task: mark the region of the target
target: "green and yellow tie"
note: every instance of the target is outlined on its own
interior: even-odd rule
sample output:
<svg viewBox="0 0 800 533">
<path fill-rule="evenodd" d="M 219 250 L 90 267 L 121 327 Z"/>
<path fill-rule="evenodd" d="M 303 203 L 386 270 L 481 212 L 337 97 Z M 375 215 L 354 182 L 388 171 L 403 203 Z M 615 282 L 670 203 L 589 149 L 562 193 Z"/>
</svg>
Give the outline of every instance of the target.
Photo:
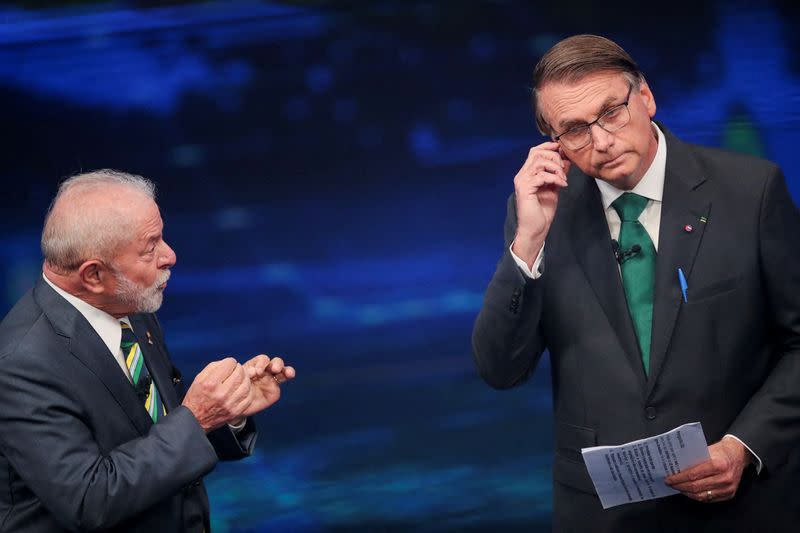
<svg viewBox="0 0 800 533">
<path fill-rule="evenodd" d="M 121 348 L 126 360 L 126 364 L 129 370 L 134 388 L 138 391 L 142 388 L 147 388 L 147 393 L 144 406 L 153 422 L 155 423 L 161 417 L 166 415 L 166 411 L 155 384 L 151 378 L 144 360 L 143 355 L 138 342 L 132 329 L 127 323 L 120 321 L 122 331 Z"/>
<path fill-rule="evenodd" d="M 631 250 L 637 243 L 641 250 L 621 262 L 621 272 L 628 306 L 640 348 L 645 375 L 649 374 L 650 350 L 652 327 L 656 250 L 647 232 L 638 219 L 647 204 L 648 199 L 634 193 L 624 193 L 611 204 L 621 218 L 619 241 L 620 249 L 624 251 Z"/>
</svg>

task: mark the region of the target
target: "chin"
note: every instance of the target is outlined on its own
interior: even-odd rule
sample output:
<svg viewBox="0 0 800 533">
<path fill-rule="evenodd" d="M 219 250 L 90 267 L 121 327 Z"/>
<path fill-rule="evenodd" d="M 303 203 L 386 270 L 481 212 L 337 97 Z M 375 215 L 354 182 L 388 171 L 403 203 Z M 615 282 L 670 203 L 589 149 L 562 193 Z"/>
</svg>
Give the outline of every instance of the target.
<svg viewBox="0 0 800 533">
<path fill-rule="evenodd" d="M 630 182 L 633 171 L 625 166 L 621 166 L 611 169 L 603 170 L 598 174 L 598 178 L 611 184 L 620 189 L 626 189 L 633 188 L 627 184 Z"/>
</svg>

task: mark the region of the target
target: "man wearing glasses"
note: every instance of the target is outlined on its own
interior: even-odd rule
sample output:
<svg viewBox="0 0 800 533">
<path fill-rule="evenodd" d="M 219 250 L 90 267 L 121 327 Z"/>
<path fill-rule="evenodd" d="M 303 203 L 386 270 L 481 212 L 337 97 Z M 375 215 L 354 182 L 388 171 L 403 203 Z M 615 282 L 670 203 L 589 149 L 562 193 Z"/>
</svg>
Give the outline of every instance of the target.
<svg viewBox="0 0 800 533">
<path fill-rule="evenodd" d="M 544 350 L 549 349 L 554 391 L 555 442 L 553 508 L 555 531 L 764 531 L 795 531 L 800 520 L 800 496 L 795 485 L 800 476 L 800 215 L 789 194 L 780 168 L 768 161 L 680 142 L 663 126 L 652 122 L 656 109 L 655 98 L 634 60 L 616 44 L 599 36 L 577 35 L 555 44 L 535 66 L 532 97 L 539 131 L 553 140 L 533 147 L 514 181 L 505 228 L 505 252 L 490 283 L 473 332 L 474 357 L 481 377 L 495 389 L 519 385 L 531 374 Z M 709 445 L 710 460 L 666 480 L 680 495 L 603 510 L 581 456 L 580 448 L 623 443 L 662 433 L 685 423 L 700 421 Z"/>
</svg>

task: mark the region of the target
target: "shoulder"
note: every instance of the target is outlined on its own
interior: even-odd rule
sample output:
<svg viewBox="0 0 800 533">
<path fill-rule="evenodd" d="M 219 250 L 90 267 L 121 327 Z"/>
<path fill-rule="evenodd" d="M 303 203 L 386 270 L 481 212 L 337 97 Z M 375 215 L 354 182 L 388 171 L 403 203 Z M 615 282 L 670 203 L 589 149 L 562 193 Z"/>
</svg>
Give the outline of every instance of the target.
<svg viewBox="0 0 800 533">
<path fill-rule="evenodd" d="M 0 326 L 0 364 L 4 370 L 2 379 L 17 380 L 25 376 L 40 376 L 35 379 L 43 379 L 56 373 L 62 355 L 68 348 L 68 340 L 57 334 L 46 313 L 28 300 L 26 295 L 7 315 Z"/>
<path fill-rule="evenodd" d="M 662 126 L 662 130 L 667 140 L 667 168 L 677 172 L 699 172 L 703 178 L 712 180 L 723 187 L 730 186 L 739 189 L 755 190 L 763 188 L 766 182 L 777 176 L 782 176 L 779 166 L 774 162 L 762 157 L 721 148 L 696 144 L 682 141 Z"/>
<path fill-rule="evenodd" d="M 17 302 L 0 323 L 0 358 L 5 358 L 19 351 L 20 347 L 30 344 L 38 344 L 45 343 L 49 335 L 53 331 L 48 322 L 44 313 L 33 296 L 33 289 L 31 289 Z"/>
<path fill-rule="evenodd" d="M 706 170 L 727 176 L 734 179 L 747 179 L 764 178 L 775 174 L 781 170 L 775 162 L 756 156 L 713 147 L 689 144 L 698 161 Z"/>
</svg>

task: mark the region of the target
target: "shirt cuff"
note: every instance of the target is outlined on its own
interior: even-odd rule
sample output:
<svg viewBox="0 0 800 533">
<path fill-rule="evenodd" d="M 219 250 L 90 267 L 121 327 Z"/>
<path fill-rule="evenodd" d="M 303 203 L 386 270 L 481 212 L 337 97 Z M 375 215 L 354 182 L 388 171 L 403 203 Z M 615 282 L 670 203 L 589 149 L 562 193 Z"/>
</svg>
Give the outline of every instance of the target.
<svg viewBox="0 0 800 533">
<path fill-rule="evenodd" d="M 752 458 L 751 462 L 755 467 L 757 476 L 762 471 L 763 464 L 760 458 L 753 451 L 749 446 L 740 439 L 734 435 L 730 434 L 726 434 L 723 438 L 726 437 L 730 437 L 736 440 L 744 446 L 749 452 Z"/>
<path fill-rule="evenodd" d="M 229 423 L 228 422 L 228 427 L 236 434 L 242 430 L 245 426 L 247 423 L 248 418 L 244 418 L 242 422 L 241 423 L 236 425 Z"/>
<path fill-rule="evenodd" d="M 513 241 L 509 249 L 512 257 L 517 265 L 528 278 L 533 279 L 537 279 L 541 277 L 543 272 L 544 244 L 542 246 L 533 264 L 533 268 L 529 268 L 525 261 L 519 258 L 513 251 Z"/>
</svg>

